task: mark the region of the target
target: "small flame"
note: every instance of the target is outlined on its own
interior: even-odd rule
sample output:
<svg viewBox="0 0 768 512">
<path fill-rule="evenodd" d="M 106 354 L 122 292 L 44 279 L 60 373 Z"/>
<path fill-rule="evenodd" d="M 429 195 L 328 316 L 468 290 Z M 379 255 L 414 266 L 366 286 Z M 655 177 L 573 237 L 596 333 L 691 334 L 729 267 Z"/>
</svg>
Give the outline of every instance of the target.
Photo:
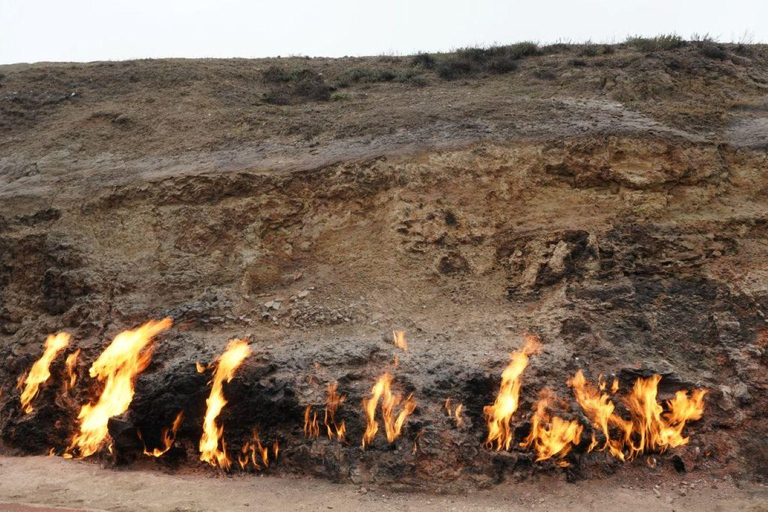
<svg viewBox="0 0 768 512">
<path fill-rule="evenodd" d="M 391 390 L 391 384 L 393 377 L 387 371 L 378 379 L 371 392 L 371 398 L 363 400 L 363 406 L 365 411 L 367 424 L 362 441 L 363 449 L 374 440 L 380 424 L 375 419 L 376 406 L 381 398 L 381 412 L 384 422 L 386 436 L 389 442 L 393 442 L 400 434 L 403 426 L 408 417 L 412 414 L 416 407 L 416 403 L 410 394 L 403 402 L 402 396 L 393 394 Z M 399 413 L 395 416 L 395 408 L 402 403 L 402 407 Z"/>
<path fill-rule="evenodd" d="M 92 365 L 89 371 L 91 377 L 105 382 L 104 388 L 96 404 L 87 404 L 82 407 L 78 416 L 80 427 L 68 451 L 77 448 L 81 457 L 88 457 L 97 451 L 108 434 L 108 419 L 121 414 L 128 409 L 134 394 L 134 380 L 149 364 L 152 353 L 151 341 L 157 335 L 171 327 L 172 323 L 170 317 L 160 321 L 150 321 L 136 329 L 122 332 L 116 336 L 112 342 Z"/>
<path fill-rule="evenodd" d="M 199 448 L 201 453 L 200 460 L 207 462 L 212 465 L 226 470 L 230 469 L 231 461 L 227 454 L 226 445 L 222 438 L 223 432 L 223 426 L 217 425 L 216 420 L 227 402 L 223 393 L 223 383 L 231 381 L 237 368 L 241 365 L 243 361 L 251 352 L 247 341 L 235 339 L 230 342 L 227 348 L 218 361 L 215 371 L 210 395 L 206 402 L 207 407 L 203 427 L 203 434 L 200 441 Z"/>
<path fill-rule="evenodd" d="M 462 416 L 463 404 L 458 404 L 454 409 L 452 406 L 451 399 L 447 398 L 444 406 L 447 414 L 447 416 L 454 418 L 457 427 L 463 426 L 463 418 Z"/>
<path fill-rule="evenodd" d="M 158 448 L 154 448 L 151 452 L 147 450 L 146 445 L 144 447 L 143 453 L 148 456 L 158 458 L 165 454 L 173 445 L 177 431 L 183 421 L 184 416 L 183 411 L 180 411 L 175 418 L 171 428 L 165 428 L 162 433 L 162 441 L 164 446 L 162 449 Z M 143 440 L 141 436 L 141 432 L 137 431 L 139 438 Z"/>
<path fill-rule="evenodd" d="M 45 342 L 45 349 L 43 355 L 34 363 L 29 372 L 23 380 L 24 388 L 20 398 L 22 409 L 26 414 L 32 413 L 33 409 L 31 402 L 38 394 L 40 385 L 46 382 L 50 377 L 50 366 L 52 362 L 61 351 L 69 344 L 71 337 L 69 334 L 62 332 L 55 335 L 49 335 Z"/>
<path fill-rule="evenodd" d="M 328 385 L 327 390 L 327 395 L 324 421 L 329 439 L 336 439 L 339 441 L 344 441 L 345 437 L 346 428 L 344 419 L 338 424 L 336 420 L 336 414 L 339 407 L 346 399 L 346 395 L 341 395 L 337 394 L 337 383 L 335 382 Z"/>
<path fill-rule="evenodd" d="M 307 439 L 316 439 L 319 435 L 319 426 L 317 417 L 317 413 L 312 411 L 312 407 L 310 403 L 305 409 L 304 414 L 304 434 Z"/>
<path fill-rule="evenodd" d="M 483 408 L 486 417 L 489 432 L 486 441 L 486 447 L 498 450 L 509 450 L 513 440 L 513 434 L 510 422 L 519 405 L 519 396 L 521 385 L 520 376 L 528 364 L 529 356 L 540 352 L 541 348 L 540 342 L 535 336 L 527 335 L 523 347 L 518 351 L 511 354 L 511 362 L 503 372 L 500 389 L 494 404 Z"/>
<path fill-rule="evenodd" d="M 407 345 L 404 331 L 393 331 L 393 337 L 394 345 L 399 348 L 403 350 L 403 352 L 407 353 Z"/>
<path fill-rule="evenodd" d="M 252 435 L 252 439 L 246 442 L 241 449 L 241 453 L 238 457 L 238 463 L 243 470 L 251 463 L 257 471 L 270 466 L 269 454 L 269 449 L 262 444 L 259 437 L 258 430 L 254 427 Z M 278 442 L 276 439 L 272 447 L 274 461 L 278 458 L 279 448 Z"/>
<path fill-rule="evenodd" d="M 68 381 L 65 385 L 65 389 L 73 389 L 76 383 L 78 378 L 77 369 L 77 362 L 81 349 L 78 348 L 76 351 L 68 355 L 65 361 L 66 370 L 68 379 Z"/>
<path fill-rule="evenodd" d="M 206 365 L 202 365 L 199 361 L 196 361 L 195 366 L 196 364 L 196 369 L 197 373 L 203 373 L 206 371 L 207 367 Z"/>
<path fill-rule="evenodd" d="M 536 410 L 531 420 L 531 430 L 529 435 L 520 445 L 526 448 L 534 447 L 538 455 L 536 461 L 540 461 L 554 458 L 563 459 L 575 445 L 579 443 L 583 428 L 576 420 L 566 421 L 559 417 L 550 415 L 549 410 L 553 405 L 555 396 L 551 390 L 545 388 L 541 393 L 541 398 L 536 405 Z M 557 463 L 562 467 L 569 466 L 568 462 L 562 460 Z"/>
</svg>

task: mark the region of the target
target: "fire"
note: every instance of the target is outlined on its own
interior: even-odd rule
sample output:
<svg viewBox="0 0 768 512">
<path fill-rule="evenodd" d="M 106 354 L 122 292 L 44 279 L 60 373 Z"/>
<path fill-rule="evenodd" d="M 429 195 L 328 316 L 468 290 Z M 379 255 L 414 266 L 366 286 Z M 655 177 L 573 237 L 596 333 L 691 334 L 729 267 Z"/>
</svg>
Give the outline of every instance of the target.
<svg viewBox="0 0 768 512">
<path fill-rule="evenodd" d="M 341 395 L 337 394 L 337 383 L 328 384 L 327 391 L 327 395 L 324 421 L 329 439 L 336 439 L 339 441 L 344 441 L 346 429 L 344 420 L 337 424 L 336 414 L 339 407 L 346 399 L 346 395 Z"/>
<path fill-rule="evenodd" d="M 614 414 L 615 406 L 607 394 L 601 392 L 586 380 L 580 369 L 573 378 L 567 384 L 573 388 L 574 394 L 585 415 L 590 421 L 595 429 L 603 433 L 605 440 L 599 451 L 607 449 L 613 456 L 622 461 L 625 459 L 623 451 L 623 441 L 616 439 L 611 441 L 609 430 L 609 426 L 613 425 L 622 427 L 626 427 L 625 422 Z M 587 451 L 591 452 L 599 444 L 593 431 L 591 443 Z M 615 378 L 611 389 L 618 388 L 618 382 Z"/>
<path fill-rule="evenodd" d="M 407 345 L 405 337 L 405 331 L 393 331 L 393 337 L 394 345 L 402 350 L 407 353 Z"/>
<path fill-rule="evenodd" d="M 453 417 L 456 423 L 456 426 L 459 427 L 463 426 L 463 418 L 462 416 L 463 404 L 458 404 L 454 409 L 452 406 L 451 399 L 447 398 L 444 406 L 447 414 L 449 417 Z"/>
<path fill-rule="evenodd" d="M 533 447 L 538 455 L 536 461 L 546 460 L 554 457 L 561 459 L 567 455 L 575 445 L 579 443 L 583 428 L 576 420 L 566 421 L 559 417 L 550 415 L 549 411 L 554 403 L 554 393 L 547 388 L 541 391 L 541 398 L 536 405 L 536 410 L 531 420 L 531 430 L 529 436 L 519 445 L 525 448 Z M 560 460 L 557 464 L 564 467 L 570 465 L 565 461 Z"/>
<path fill-rule="evenodd" d="M 416 403 L 410 394 L 403 402 L 402 396 L 393 394 L 391 390 L 392 375 L 386 372 L 378 379 L 371 392 L 371 398 L 362 400 L 365 412 L 367 425 L 362 441 L 363 449 L 374 440 L 380 424 L 374 419 L 377 405 L 381 399 L 381 412 L 384 422 L 386 436 L 389 442 L 393 442 L 400 434 L 403 426 L 408 417 L 412 414 L 416 407 Z M 395 415 L 395 408 L 402 403 L 399 414 Z"/>
<path fill-rule="evenodd" d="M 519 396 L 521 385 L 520 376 L 527 366 L 530 355 L 539 353 L 541 348 L 539 340 L 535 336 L 527 335 L 524 345 L 520 350 L 511 354 L 511 361 L 503 373 L 499 393 L 493 405 L 484 407 L 484 413 L 486 417 L 489 432 L 486 441 L 486 446 L 498 450 L 509 450 L 513 440 L 513 434 L 510 422 L 512 416 L 516 411 L 519 405 Z"/>
<path fill-rule="evenodd" d="M 317 413 L 312 411 L 312 405 L 310 404 L 305 408 L 304 417 L 304 434 L 307 439 L 311 439 L 319 437 L 319 426 L 317 417 Z"/>
<path fill-rule="evenodd" d="M 77 449 L 81 457 L 88 457 L 97 451 L 108 434 L 108 419 L 121 414 L 128 409 L 134 394 L 134 380 L 149 364 L 152 353 L 151 341 L 157 335 L 171 327 L 172 323 L 170 317 L 159 321 L 150 321 L 136 329 L 122 332 L 116 336 L 112 342 L 92 365 L 89 371 L 91 377 L 105 382 L 104 388 L 96 404 L 87 404 L 82 407 L 78 417 L 80 421 L 79 433 L 76 434 L 68 451 Z"/>
<path fill-rule="evenodd" d="M 262 444 L 259 437 L 258 430 L 254 427 L 251 439 L 244 444 L 238 457 L 238 463 L 241 469 L 245 469 L 249 464 L 253 465 L 254 469 L 259 470 L 269 467 L 270 463 L 269 454 L 269 449 Z M 273 460 L 277 459 L 279 452 L 279 447 L 278 442 L 276 439 L 273 445 Z"/>
<path fill-rule="evenodd" d="M 658 384 L 661 379 L 661 375 L 655 375 L 647 379 L 637 378 L 631 393 L 625 400 L 625 404 L 630 413 L 633 428 L 625 428 L 625 441 L 629 451 L 629 457 L 633 458 L 641 453 L 654 451 L 661 454 L 668 449 L 689 443 L 689 439 L 681 433 L 687 422 L 700 419 L 704 409 L 703 399 L 706 393 L 703 389 L 694 390 L 689 398 L 687 391 L 679 390 L 674 397 L 666 402 L 668 411 L 664 412 L 663 408 L 657 401 Z"/>
<path fill-rule="evenodd" d="M 687 422 L 700 419 L 704 408 L 703 399 L 706 393 L 703 389 L 694 390 L 690 395 L 685 390 L 678 391 L 673 399 L 666 401 L 667 412 L 657 400 L 658 386 L 661 376 L 655 375 L 647 379 L 639 378 L 635 381 L 632 391 L 623 401 L 631 419 L 627 420 L 616 413 L 614 404 L 606 394 L 600 392 L 585 379 L 580 370 L 568 384 L 573 388 L 577 401 L 594 427 L 603 433 L 606 441 L 600 450 L 606 449 L 619 460 L 631 460 L 643 453 L 653 452 L 662 453 L 668 449 L 688 443 L 690 439 L 681 434 Z M 592 451 L 598 444 L 593 433 L 592 442 L 588 451 Z M 617 430 L 616 438 L 611 439 L 610 428 Z M 612 391 L 618 387 L 617 380 L 613 380 Z"/>
<path fill-rule="evenodd" d="M 76 351 L 68 355 L 65 361 L 65 365 L 68 379 L 68 381 L 65 385 L 65 389 L 73 389 L 76 383 L 78 377 L 76 365 L 77 365 L 77 360 L 81 351 L 82 350 L 78 348 Z"/>
<path fill-rule="evenodd" d="M 143 453 L 148 456 L 158 458 L 165 454 L 173 445 L 177 431 L 183 421 L 184 415 L 182 410 L 177 415 L 173 423 L 171 428 L 165 428 L 162 433 L 162 439 L 164 447 L 162 449 L 158 448 L 154 448 L 150 453 L 147 449 L 145 444 Z M 137 431 L 139 438 L 143 440 L 140 431 Z"/>
<path fill-rule="evenodd" d="M 28 414 L 32 412 L 33 408 L 30 403 L 38 394 L 40 385 L 46 382 L 50 377 L 50 366 L 52 362 L 61 351 L 68 346 L 72 336 L 66 333 L 62 332 L 55 335 L 49 335 L 45 342 L 45 349 L 43 354 L 33 365 L 23 381 L 24 388 L 20 398 L 23 411 Z"/>
<path fill-rule="evenodd" d="M 203 434 L 200 441 L 199 448 L 201 453 L 200 460 L 207 462 L 228 471 L 231 463 L 226 451 L 226 445 L 222 439 L 223 427 L 216 424 L 216 419 L 227 402 L 223 394 L 223 381 L 230 382 L 236 370 L 251 352 L 247 341 L 235 339 L 230 342 L 227 348 L 218 361 L 215 371 L 210 395 L 206 402 L 207 407 L 203 427 Z"/>
</svg>

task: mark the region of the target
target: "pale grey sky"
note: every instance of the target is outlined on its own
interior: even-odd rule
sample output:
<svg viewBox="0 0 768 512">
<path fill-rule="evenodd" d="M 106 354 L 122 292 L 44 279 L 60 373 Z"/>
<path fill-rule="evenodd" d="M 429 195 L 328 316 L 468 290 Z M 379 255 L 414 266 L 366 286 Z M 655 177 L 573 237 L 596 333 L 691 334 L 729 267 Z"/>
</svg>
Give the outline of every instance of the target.
<svg viewBox="0 0 768 512">
<path fill-rule="evenodd" d="M 385 1 L 335 0 L 0 0 L 0 63 L 51 61 L 83 61 L 170 57 L 254 57 L 299 55 L 324 56 L 406 54 L 418 51 L 447 51 L 458 47 L 530 40 L 546 43 L 561 39 L 575 41 L 620 42 L 629 34 L 653 35 L 674 32 L 687 38 L 694 33 L 707 33 L 723 41 L 739 41 L 745 37 L 754 42 L 768 42 L 768 0 L 465 0 L 389 0 Z"/>
</svg>

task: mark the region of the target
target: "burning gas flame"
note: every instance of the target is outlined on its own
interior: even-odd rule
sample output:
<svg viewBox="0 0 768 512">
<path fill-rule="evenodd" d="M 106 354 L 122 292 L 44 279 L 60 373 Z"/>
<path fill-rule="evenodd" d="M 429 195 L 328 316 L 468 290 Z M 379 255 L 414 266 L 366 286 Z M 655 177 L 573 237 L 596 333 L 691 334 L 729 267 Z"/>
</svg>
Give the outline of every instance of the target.
<svg viewBox="0 0 768 512">
<path fill-rule="evenodd" d="M 599 450 L 606 449 L 619 460 L 631 460 L 643 453 L 652 452 L 662 453 L 668 449 L 688 443 L 689 439 L 681 434 L 687 422 L 701 419 L 704 407 L 703 400 L 706 390 L 699 389 L 692 392 L 690 396 L 685 390 L 678 391 L 673 399 L 666 401 L 667 412 L 657 400 L 658 386 L 661 376 L 655 375 L 647 379 L 639 378 L 635 381 L 632 391 L 623 401 L 630 414 L 630 420 L 626 420 L 615 411 L 615 405 L 606 394 L 600 392 L 585 379 L 580 370 L 568 384 L 573 388 L 577 401 L 595 429 L 602 432 L 606 442 Z M 588 451 L 592 451 L 598 444 L 594 434 Z M 616 430 L 617 434 L 611 439 L 610 429 Z M 614 380 L 612 391 L 618 387 L 618 381 Z"/>
<path fill-rule="evenodd" d="M 165 428 L 162 433 L 162 440 L 164 447 L 162 448 L 154 448 L 150 453 L 145 444 L 143 453 L 148 456 L 158 458 L 165 454 L 173 445 L 177 431 L 183 421 L 184 416 L 183 411 L 180 411 L 174 420 L 171 428 Z M 140 430 L 136 432 L 143 443 L 143 440 Z"/>
<path fill-rule="evenodd" d="M 43 354 L 33 365 L 23 381 L 24 389 L 21 395 L 20 400 L 23 411 L 28 414 L 32 412 L 33 408 L 30 403 L 38 394 L 40 385 L 47 381 L 50 377 L 50 366 L 52 362 L 61 351 L 68 346 L 72 336 L 66 333 L 62 332 L 55 335 L 49 335 L 45 342 L 45 349 Z"/>
<path fill-rule="evenodd" d="M 394 345 L 402 350 L 407 353 L 407 345 L 404 331 L 393 331 L 393 337 Z"/>
<path fill-rule="evenodd" d="M 392 376 L 387 371 L 378 379 L 371 392 L 371 398 L 362 400 L 365 412 L 367 425 L 362 441 L 363 449 L 374 440 L 380 424 L 374 419 L 377 405 L 381 399 L 381 412 L 384 422 L 386 436 L 389 442 L 393 442 L 400 434 L 403 426 L 408 417 L 412 414 L 416 407 L 416 403 L 410 394 L 403 402 L 401 395 L 392 393 L 391 389 Z M 402 403 L 399 414 L 395 415 L 395 408 Z"/>
<path fill-rule="evenodd" d="M 227 402 L 223 394 L 223 381 L 230 382 L 236 370 L 251 352 L 247 341 L 235 339 L 230 342 L 227 348 L 218 361 L 213 378 L 211 392 L 206 402 L 207 407 L 203 427 L 203 434 L 200 441 L 199 448 L 201 453 L 200 460 L 207 462 L 228 471 L 231 463 L 226 451 L 226 445 L 222 439 L 223 427 L 216 424 L 216 419 Z"/>
<path fill-rule="evenodd" d="M 447 415 L 454 418 L 457 427 L 463 426 L 463 418 L 462 416 L 463 404 L 458 404 L 454 409 L 452 406 L 451 398 L 447 398 L 445 404 L 445 408 Z"/>
<path fill-rule="evenodd" d="M 270 463 L 269 453 L 269 449 L 262 444 L 259 437 L 258 430 L 254 427 L 251 439 L 244 444 L 238 457 L 238 463 L 241 469 L 246 469 L 250 463 L 254 469 L 259 470 L 269 467 Z M 279 452 L 279 445 L 276 439 L 272 448 L 273 456 L 273 460 L 277 459 Z"/>
<path fill-rule="evenodd" d="M 171 327 L 172 323 L 170 317 L 159 321 L 150 321 L 136 329 L 122 332 L 116 336 L 112 342 L 92 365 L 89 371 L 91 377 L 105 382 L 104 388 L 96 404 L 87 404 L 82 407 L 78 417 L 80 421 L 80 428 L 68 450 L 77 449 L 81 457 L 88 457 L 97 451 L 108 434 L 108 419 L 121 414 L 128 409 L 134 394 L 134 378 L 149 365 L 152 353 L 151 340 L 157 335 Z"/>
<path fill-rule="evenodd" d="M 337 394 L 337 383 L 328 384 L 327 391 L 327 395 L 324 421 L 329 439 L 333 440 L 344 441 L 345 437 L 346 428 L 344 420 L 337 424 L 336 414 L 339 407 L 346 399 L 346 395 L 341 395 Z"/>
<path fill-rule="evenodd" d="M 483 407 L 486 418 L 489 432 L 486 441 L 486 446 L 498 450 L 509 450 L 513 440 L 513 434 L 510 422 L 519 405 L 519 396 L 521 385 L 520 376 L 527 366 L 530 355 L 539 353 L 541 348 L 539 340 L 535 336 L 527 335 L 523 347 L 518 351 L 511 354 L 511 361 L 503 373 L 499 392 L 493 405 Z"/>
<path fill-rule="evenodd" d="M 76 351 L 68 355 L 65 361 L 65 364 L 68 380 L 65 384 L 65 390 L 69 389 L 73 389 L 77 381 L 78 376 L 76 367 L 78 358 L 81 351 L 82 350 L 78 348 Z"/>
<path fill-rule="evenodd" d="M 541 397 L 535 407 L 535 412 L 531 420 L 531 430 L 529 435 L 520 445 L 525 448 L 532 448 L 538 453 L 536 461 L 540 461 L 555 458 L 561 459 L 567 455 L 575 445 L 579 443 L 583 428 L 576 420 L 568 421 L 549 413 L 549 409 L 553 406 L 555 397 L 553 392 L 547 388 L 541 391 Z M 567 461 L 559 460 L 558 465 L 565 467 L 569 465 Z"/>
<path fill-rule="evenodd" d="M 657 401 L 658 384 L 661 379 L 661 375 L 655 375 L 647 379 L 636 379 L 632 392 L 625 398 L 625 404 L 630 413 L 633 428 L 625 428 L 625 441 L 629 451 L 629 459 L 645 452 L 655 452 L 662 453 L 668 449 L 689 443 L 689 438 L 681 434 L 687 422 L 701 419 L 704 407 L 703 400 L 706 390 L 700 389 L 692 391 L 690 398 L 685 390 L 677 391 L 676 396 L 666 402 L 668 411 L 664 412 L 663 408 Z"/>
<path fill-rule="evenodd" d="M 305 408 L 304 417 L 304 434 L 307 439 L 313 439 L 319 437 L 319 426 L 317 417 L 317 413 L 312 411 L 312 405 L 310 404 Z"/>
</svg>

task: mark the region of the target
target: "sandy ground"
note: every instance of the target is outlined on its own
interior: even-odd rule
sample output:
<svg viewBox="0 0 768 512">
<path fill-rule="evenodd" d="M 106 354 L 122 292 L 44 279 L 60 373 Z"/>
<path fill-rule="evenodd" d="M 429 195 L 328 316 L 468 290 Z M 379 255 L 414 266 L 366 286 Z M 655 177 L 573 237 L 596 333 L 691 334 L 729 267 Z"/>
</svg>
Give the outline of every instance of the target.
<svg viewBox="0 0 768 512">
<path fill-rule="evenodd" d="M 555 510 L 586 511 L 644 507 L 650 510 L 669 511 L 697 510 L 730 511 L 739 510 L 768 511 L 768 490 L 765 486 L 735 485 L 731 482 L 689 475 L 687 480 L 655 481 L 651 477 L 641 481 L 619 485 L 600 485 L 593 481 L 570 484 L 555 478 L 544 478 L 534 483 L 502 484 L 491 489 L 460 495 L 435 495 L 416 493 L 392 493 L 384 489 L 367 489 L 353 485 L 340 485 L 318 480 L 265 477 L 209 477 L 198 475 L 173 475 L 150 471 L 112 471 L 87 462 L 75 462 L 49 457 L 1 458 L 0 463 L 0 510 L 13 510 L 10 503 L 62 507 L 76 507 L 87 510 L 199 511 L 220 510 L 234 511 L 275 510 L 316 511 L 324 510 L 345 511 L 371 510 L 384 511 L 482 511 Z"/>
</svg>

